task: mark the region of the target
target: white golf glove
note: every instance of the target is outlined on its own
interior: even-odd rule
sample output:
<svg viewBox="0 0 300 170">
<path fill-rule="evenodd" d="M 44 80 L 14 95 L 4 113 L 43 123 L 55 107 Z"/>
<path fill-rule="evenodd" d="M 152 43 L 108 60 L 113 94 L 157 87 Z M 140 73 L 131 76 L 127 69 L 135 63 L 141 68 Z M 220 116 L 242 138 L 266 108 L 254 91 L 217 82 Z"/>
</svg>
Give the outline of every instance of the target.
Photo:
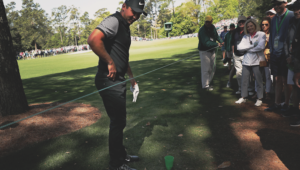
<svg viewBox="0 0 300 170">
<path fill-rule="evenodd" d="M 133 88 L 131 85 L 130 90 L 133 94 L 133 102 L 136 102 L 138 94 L 139 94 L 139 87 L 137 83 Z"/>
</svg>

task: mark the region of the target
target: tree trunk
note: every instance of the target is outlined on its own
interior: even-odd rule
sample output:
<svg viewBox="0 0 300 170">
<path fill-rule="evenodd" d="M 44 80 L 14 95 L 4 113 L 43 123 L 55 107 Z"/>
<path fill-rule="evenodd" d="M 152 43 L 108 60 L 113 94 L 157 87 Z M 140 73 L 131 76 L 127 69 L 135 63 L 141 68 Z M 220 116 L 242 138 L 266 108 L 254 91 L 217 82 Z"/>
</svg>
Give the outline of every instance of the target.
<svg viewBox="0 0 300 170">
<path fill-rule="evenodd" d="M 173 15 L 175 18 L 175 13 L 174 0 L 172 0 L 173 11 Z"/>
<path fill-rule="evenodd" d="M 16 58 L 16 52 L 14 51 L 11 34 L 6 15 L 3 0 L 0 0 L 0 116 L 13 115 L 23 113 L 29 109 L 27 100 L 24 91 L 19 71 L 18 64 Z"/>
<path fill-rule="evenodd" d="M 75 46 L 77 46 L 77 42 L 76 35 L 75 33 Z"/>
<path fill-rule="evenodd" d="M 62 34 L 61 31 L 61 26 L 59 30 L 60 32 L 61 44 L 62 46 L 63 44 Z"/>
</svg>

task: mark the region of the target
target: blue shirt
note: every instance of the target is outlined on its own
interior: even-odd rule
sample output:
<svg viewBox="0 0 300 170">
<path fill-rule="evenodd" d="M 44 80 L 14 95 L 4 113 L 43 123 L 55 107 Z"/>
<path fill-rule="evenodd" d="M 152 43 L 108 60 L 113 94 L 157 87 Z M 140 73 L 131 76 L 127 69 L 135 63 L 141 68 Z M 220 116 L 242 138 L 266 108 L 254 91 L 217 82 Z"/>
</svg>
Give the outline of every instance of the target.
<svg viewBox="0 0 300 170">
<path fill-rule="evenodd" d="M 225 39 L 226 34 L 230 31 L 225 32 L 224 30 L 223 32 L 221 32 L 220 36 L 224 43 Z"/>
<path fill-rule="evenodd" d="M 274 16 L 271 22 L 270 35 L 269 44 L 271 55 L 271 60 L 275 59 L 284 55 L 284 43 L 289 34 L 288 31 L 290 19 L 294 17 L 294 13 L 292 11 L 288 11 L 288 13 L 284 20 L 279 30 L 278 35 L 277 34 L 276 27 L 276 23 L 278 24 L 278 28 L 279 26 L 281 21 L 285 15 L 287 13 L 283 13 L 285 14 L 280 16 L 276 15 L 275 18 Z M 275 49 L 274 46 L 274 41 L 276 36 L 279 36 L 278 48 Z M 277 19 L 277 23 L 276 21 Z M 280 22 L 278 22 L 279 20 Z"/>
</svg>

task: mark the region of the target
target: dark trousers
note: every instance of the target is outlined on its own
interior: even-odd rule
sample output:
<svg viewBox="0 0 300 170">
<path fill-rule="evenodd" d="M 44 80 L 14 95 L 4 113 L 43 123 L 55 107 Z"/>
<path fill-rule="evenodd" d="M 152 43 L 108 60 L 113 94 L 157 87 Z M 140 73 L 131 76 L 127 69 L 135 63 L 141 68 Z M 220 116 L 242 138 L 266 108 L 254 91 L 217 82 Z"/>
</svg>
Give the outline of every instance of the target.
<svg viewBox="0 0 300 170">
<path fill-rule="evenodd" d="M 99 92 L 104 104 L 107 113 L 110 119 L 109 141 L 110 166 L 117 168 L 123 164 L 127 154 L 123 145 L 123 130 L 126 125 L 126 82 L 110 88 L 103 91 Z M 119 83 L 125 80 L 124 78 L 119 78 L 114 81 L 104 77 L 97 73 L 95 80 L 95 83 L 98 90 L 102 89 L 111 85 Z"/>
</svg>

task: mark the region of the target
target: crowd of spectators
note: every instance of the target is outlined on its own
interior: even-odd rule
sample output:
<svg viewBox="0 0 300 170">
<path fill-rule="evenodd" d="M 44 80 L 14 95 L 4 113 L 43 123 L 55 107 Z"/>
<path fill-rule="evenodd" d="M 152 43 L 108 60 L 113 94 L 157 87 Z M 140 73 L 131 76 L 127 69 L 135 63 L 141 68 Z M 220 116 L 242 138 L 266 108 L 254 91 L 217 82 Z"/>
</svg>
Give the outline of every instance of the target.
<svg viewBox="0 0 300 170">
<path fill-rule="evenodd" d="M 59 48 L 53 48 L 41 50 L 42 49 L 33 50 L 22 52 L 17 53 L 17 54 L 16 58 L 19 59 L 24 59 L 22 60 L 28 59 L 32 59 L 44 57 L 55 56 L 55 55 L 67 53 L 81 51 L 90 50 L 90 49 L 89 45 L 85 44 L 86 45 L 72 46 L 66 46 Z"/>
<path fill-rule="evenodd" d="M 155 39 L 147 38 L 137 37 L 131 36 L 131 40 L 134 41 L 151 41 L 155 40 L 170 39 L 175 39 L 188 38 L 197 37 L 198 33 L 191 33 L 193 34 L 188 34 L 176 36 L 167 37 L 163 38 Z"/>
<path fill-rule="evenodd" d="M 236 74 L 238 84 L 238 88 L 236 94 L 242 96 L 235 103 L 240 104 L 245 103 L 250 96 L 256 100 L 255 106 L 261 106 L 264 98 L 274 103 L 264 110 L 279 113 L 284 117 L 289 117 L 296 116 L 295 121 L 291 123 L 291 126 L 300 126 L 300 114 L 299 107 L 300 87 L 299 83 L 300 77 L 300 14 L 300 0 L 294 0 L 290 3 L 287 3 L 287 0 L 272 0 L 274 8 L 266 12 L 266 17 L 259 23 L 252 17 L 248 17 L 242 16 L 238 17 L 237 22 L 232 22 L 230 25 L 230 31 L 222 31 L 222 37 L 225 33 L 225 46 L 224 50 L 227 55 L 223 63 L 233 60 L 233 68 L 229 63 L 229 80 L 226 87 L 231 87 L 233 74 Z M 222 26 L 224 27 L 229 25 L 226 21 L 223 21 L 216 26 Z M 235 23 L 238 25 L 235 30 Z"/>
<path fill-rule="evenodd" d="M 216 30 L 217 28 L 218 35 L 220 35 L 222 31 L 223 32 L 224 30 L 224 26 L 228 26 L 232 23 L 237 23 L 238 18 L 234 18 L 230 19 L 225 19 L 220 21 L 215 24 Z"/>
</svg>

